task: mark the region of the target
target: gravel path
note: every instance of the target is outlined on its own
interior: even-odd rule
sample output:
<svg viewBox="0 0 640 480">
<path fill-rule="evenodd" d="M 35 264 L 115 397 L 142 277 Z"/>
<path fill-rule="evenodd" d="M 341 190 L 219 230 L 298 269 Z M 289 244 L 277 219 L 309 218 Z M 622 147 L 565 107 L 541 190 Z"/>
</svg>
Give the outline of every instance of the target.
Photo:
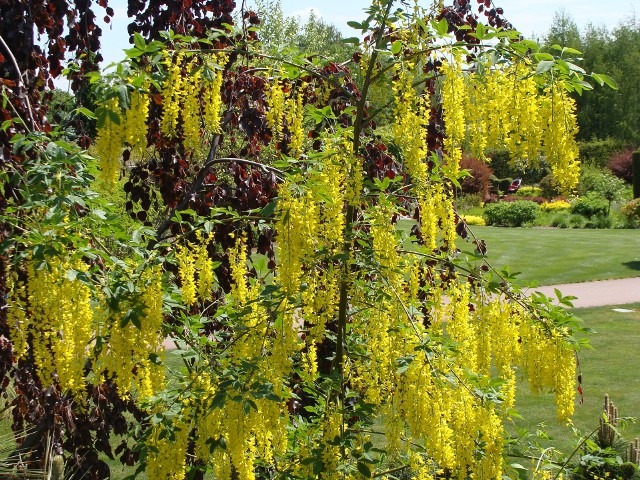
<svg viewBox="0 0 640 480">
<path fill-rule="evenodd" d="M 564 296 L 574 296 L 579 297 L 572 302 L 576 308 L 592 307 L 612 305 L 617 305 L 640 302 L 640 277 L 621 279 L 597 281 L 549 286 L 542 286 L 532 290 L 541 292 L 551 297 L 555 297 L 554 288 L 560 290 Z"/>
</svg>

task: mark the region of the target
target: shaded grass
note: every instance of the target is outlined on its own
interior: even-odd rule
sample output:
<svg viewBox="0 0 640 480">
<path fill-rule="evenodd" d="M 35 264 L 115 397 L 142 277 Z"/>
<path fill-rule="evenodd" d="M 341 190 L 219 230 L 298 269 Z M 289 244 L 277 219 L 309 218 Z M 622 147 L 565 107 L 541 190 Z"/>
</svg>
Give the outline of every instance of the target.
<svg viewBox="0 0 640 480">
<path fill-rule="evenodd" d="M 517 277 L 526 282 L 537 282 L 541 285 L 548 285 L 640 276 L 640 232 L 636 230 L 589 230 L 538 228 L 510 228 L 473 226 L 471 230 L 478 238 L 487 241 L 487 259 L 494 267 L 501 268 L 508 265 L 511 272 L 523 272 Z M 460 239 L 457 246 L 465 252 L 472 252 L 475 246 Z"/>
<path fill-rule="evenodd" d="M 640 377 L 637 373 L 640 369 L 640 358 L 637 354 L 640 343 L 640 303 L 618 307 L 610 306 L 575 310 L 588 327 L 595 329 L 597 333 L 590 336 L 591 349 L 580 352 L 579 357 L 582 370 L 584 397 L 584 404 L 577 402 L 573 420 L 574 426 L 583 434 L 595 430 L 602 414 L 605 393 L 609 395 L 611 400 L 618 408 L 619 417 L 640 417 Z M 526 428 L 533 433 L 539 424 L 545 424 L 544 430 L 553 438 L 547 444 L 567 454 L 571 453 L 578 443 L 570 428 L 558 424 L 555 418 L 555 407 L 552 394 L 535 395 L 530 393 L 523 381 L 517 396 L 517 409 L 526 420 L 517 420 L 518 425 Z M 640 436 L 640 424 L 634 423 L 621 430 L 623 437 L 629 440 Z M 627 313 L 615 312 L 615 308 L 634 310 Z"/>
</svg>

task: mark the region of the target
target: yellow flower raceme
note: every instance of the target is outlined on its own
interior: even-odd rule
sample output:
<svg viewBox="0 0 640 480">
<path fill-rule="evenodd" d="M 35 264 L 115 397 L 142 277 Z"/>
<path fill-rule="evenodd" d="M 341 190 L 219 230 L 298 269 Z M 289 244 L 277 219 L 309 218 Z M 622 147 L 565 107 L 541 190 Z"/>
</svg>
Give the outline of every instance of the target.
<svg viewBox="0 0 640 480">
<path fill-rule="evenodd" d="M 457 179 L 459 175 L 459 164 L 462 157 L 462 143 L 465 139 L 466 123 L 464 112 L 464 106 L 468 102 L 463 73 L 459 61 L 455 60 L 451 62 L 446 61 L 442 63 L 441 71 L 444 76 L 442 92 L 443 117 L 445 125 L 444 151 L 445 155 L 442 170 L 445 177 Z"/>
<path fill-rule="evenodd" d="M 214 71 L 213 78 L 209 80 L 204 80 L 204 126 L 205 130 L 214 133 L 221 133 L 221 127 L 220 127 L 222 107 L 221 96 L 221 89 L 223 81 L 224 70 L 209 66 Z M 221 52 L 211 56 L 208 60 L 212 63 L 215 63 L 220 66 L 224 66 L 228 60 L 228 54 Z"/>
<path fill-rule="evenodd" d="M 194 305 L 198 300 L 203 301 L 209 300 L 212 296 L 215 279 L 213 268 L 213 262 L 209 256 L 208 250 L 208 246 L 212 238 L 212 234 L 205 237 L 199 232 L 196 235 L 196 242 L 187 241 L 185 245 L 177 245 L 175 255 L 178 262 L 178 276 L 180 280 L 183 302 L 190 307 Z"/>
<path fill-rule="evenodd" d="M 192 60 L 187 66 L 186 71 L 186 76 L 182 81 L 182 100 L 181 115 L 183 135 L 183 142 L 187 151 L 193 151 L 200 145 L 200 100 L 202 95 L 201 74 L 201 69 L 199 69 L 196 61 Z"/>
<path fill-rule="evenodd" d="M 575 189 L 579 180 L 579 169 L 578 148 L 574 137 L 578 130 L 575 112 L 575 102 L 562 87 L 562 85 L 553 85 L 545 90 L 541 105 L 541 118 L 543 133 L 543 150 L 550 165 L 554 176 L 554 180 L 562 192 L 568 193 Z"/>
<path fill-rule="evenodd" d="M 272 84 L 267 84 L 267 89 L 265 93 L 269 107 L 265 114 L 270 130 L 271 128 L 273 141 L 276 144 L 282 140 L 283 136 L 283 128 L 282 121 L 285 111 L 286 99 L 286 95 L 281 81 L 276 78 Z"/>
<path fill-rule="evenodd" d="M 124 121 L 121 115 L 121 111 L 117 99 L 113 98 L 106 102 L 105 108 L 110 111 L 119 119 L 116 123 L 110 114 L 106 116 L 102 127 L 98 129 L 95 145 L 100 171 L 100 177 L 106 184 L 111 186 L 115 185 L 118 180 L 123 141 L 123 131 Z"/>
<path fill-rule="evenodd" d="M 173 430 L 172 435 L 161 436 L 162 426 L 153 427 L 153 431 L 150 438 L 147 443 L 151 448 L 147 456 L 147 467 L 146 472 L 149 480 L 184 480 L 186 473 L 187 450 L 189 446 L 189 435 L 190 425 L 183 420 L 178 420 Z"/>
<path fill-rule="evenodd" d="M 81 395 L 85 390 L 85 365 L 91 340 L 94 330 L 91 302 L 92 291 L 88 285 L 69 275 L 69 272 L 87 272 L 87 267 L 84 262 L 61 257 L 48 258 L 44 268 L 37 268 L 35 259 L 27 260 L 27 280 L 25 284 L 17 283 L 11 274 L 9 283 L 10 291 L 8 317 L 11 338 L 14 342 L 15 353 L 18 358 L 24 357 L 31 348 L 40 379 L 46 385 L 56 380 L 63 390 L 69 390 L 75 395 Z"/>
<path fill-rule="evenodd" d="M 170 54 L 165 57 L 164 63 L 167 68 L 168 75 L 162 87 L 162 103 L 163 109 L 160 124 L 160 129 L 163 135 L 169 138 L 175 138 L 177 126 L 180 113 L 182 100 L 184 95 L 185 81 L 182 77 L 182 62 L 184 57 L 184 53 L 176 53 L 174 59 Z"/>
<path fill-rule="evenodd" d="M 418 97 L 412 84 L 412 76 L 409 70 L 397 69 L 398 80 L 393 85 L 395 100 L 394 114 L 396 120 L 393 125 L 394 136 L 402 152 L 404 161 L 407 171 L 415 185 L 417 196 L 421 197 L 428 180 L 428 171 L 426 160 L 428 153 L 426 139 L 426 129 L 429 117 L 425 98 Z"/>
<path fill-rule="evenodd" d="M 305 138 L 305 132 L 303 127 L 304 113 L 303 94 L 302 90 L 307 86 L 303 84 L 295 97 L 292 97 L 287 100 L 287 105 L 286 110 L 288 113 L 287 122 L 291 133 L 290 150 L 290 156 L 295 158 L 301 154 L 302 150 L 303 142 Z"/>
<path fill-rule="evenodd" d="M 7 289 L 8 293 L 7 310 L 7 322 L 14 355 L 19 360 L 25 357 L 28 351 L 28 336 L 30 317 L 27 312 L 27 297 L 28 293 L 27 286 L 24 282 L 19 281 L 15 272 L 10 272 L 7 276 Z"/>
<path fill-rule="evenodd" d="M 137 90 L 131 93 L 131 104 L 129 109 L 126 113 L 124 128 L 125 141 L 130 145 L 133 155 L 141 155 L 147 145 L 147 139 L 149 107 L 149 98 L 143 91 Z"/>
<path fill-rule="evenodd" d="M 142 274 L 139 280 L 139 287 L 142 292 L 138 304 L 121 303 L 120 312 L 111 312 L 104 306 L 99 309 L 103 326 L 101 337 L 108 339 L 97 360 L 96 372 L 106 375 L 114 376 L 119 392 L 123 397 L 128 397 L 134 392 L 146 399 L 164 388 L 164 348 L 162 344 L 164 337 L 162 330 L 163 319 L 162 304 L 163 288 L 160 267 L 155 267 Z M 138 315 L 126 321 L 124 315 Z M 157 362 L 150 362 L 150 356 L 156 356 Z"/>
</svg>

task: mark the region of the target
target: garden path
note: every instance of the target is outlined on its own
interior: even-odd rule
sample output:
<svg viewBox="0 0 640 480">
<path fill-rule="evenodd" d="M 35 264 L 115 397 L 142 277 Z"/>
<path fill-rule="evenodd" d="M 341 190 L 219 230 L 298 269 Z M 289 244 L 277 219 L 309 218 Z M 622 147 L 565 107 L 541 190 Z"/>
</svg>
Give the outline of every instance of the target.
<svg viewBox="0 0 640 480">
<path fill-rule="evenodd" d="M 619 305 L 640 302 L 640 277 L 620 279 L 596 281 L 548 286 L 541 286 L 531 290 L 539 291 L 547 295 L 555 298 L 554 289 L 556 288 L 561 291 L 564 296 L 574 296 L 578 298 L 572 302 L 576 308 L 593 307 L 612 305 Z"/>
</svg>

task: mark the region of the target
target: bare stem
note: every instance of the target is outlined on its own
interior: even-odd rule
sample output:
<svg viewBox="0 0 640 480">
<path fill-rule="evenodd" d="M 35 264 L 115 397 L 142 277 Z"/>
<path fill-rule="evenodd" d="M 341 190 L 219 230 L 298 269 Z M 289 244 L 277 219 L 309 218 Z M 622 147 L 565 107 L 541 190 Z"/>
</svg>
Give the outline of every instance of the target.
<svg viewBox="0 0 640 480">
<path fill-rule="evenodd" d="M 16 70 L 18 86 L 22 83 L 26 90 L 26 84 L 24 83 L 23 76 L 16 59 L 13 53 L 5 41 L 1 34 L 0 36 L 0 42 L 8 54 L 12 61 L 13 65 Z M 27 107 L 32 126 L 34 128 L 36 128 L 36 123 L 33 115 L 33 111 L 30 102 L 29 97 L 27 92 L 26 92 L 24 97 Z"/>
</svg>

